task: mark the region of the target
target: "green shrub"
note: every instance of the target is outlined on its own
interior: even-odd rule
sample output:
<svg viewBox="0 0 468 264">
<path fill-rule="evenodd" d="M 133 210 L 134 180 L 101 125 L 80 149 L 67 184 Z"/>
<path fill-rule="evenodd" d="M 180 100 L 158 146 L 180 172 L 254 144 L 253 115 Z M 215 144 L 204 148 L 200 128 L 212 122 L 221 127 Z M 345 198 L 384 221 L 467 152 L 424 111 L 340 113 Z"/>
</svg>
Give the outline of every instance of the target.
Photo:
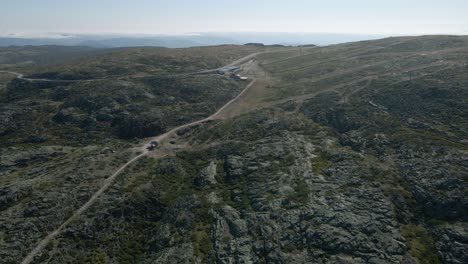
<svg viewBox="0 0 468 264">
<path fill-rule="evenodd" d="M 310 192 L 309 186 L 307 184 L 304 180 L 305 179 L 296 179 L 294 183 L 294 192 L 289 195 L 288 198 L 293 202 L 299 204 L 305 204 L 307 203 Z"/>
<path fill-rule="evenodd" d="M 199 257 L 205 260 L 207 256 L 212 249 L 212 242 L 209 235 L 209 225 L 207 224 L 197 224 L 195 227 L 192 237 L 192 241 L 193 243 L 195 256 Z"/>
<path fill-rule="evenodd" d="M 424 227 L 419 225 L 409 224 L 401 227 L 401 233 L 405 238 L 407 242 L 406 243 L 409 248 L 409 253 L 414 257 L 422 264 L 436 264 L 441 263 L 436 253 L 436 249 L 432 238 L 430 234 L 426 231 Z"/>
<path fill-rule="evenodd" d="M 312 159 L 312 169 L 315 175 L 316 174 L 323 174 L 325 170 L 329 168 L 330 167 L 332 163 L 324 157 L 321 155 Z"/>
<path fill-rule="evenodd" d="M 97 250 L 96 250 L 90 255 L 88 260 L 87 263 L 94 264 L 105 264 L 106 262 L 107 256 L 105 252 L 100 249 L 99 249 Z"/>
</svg>

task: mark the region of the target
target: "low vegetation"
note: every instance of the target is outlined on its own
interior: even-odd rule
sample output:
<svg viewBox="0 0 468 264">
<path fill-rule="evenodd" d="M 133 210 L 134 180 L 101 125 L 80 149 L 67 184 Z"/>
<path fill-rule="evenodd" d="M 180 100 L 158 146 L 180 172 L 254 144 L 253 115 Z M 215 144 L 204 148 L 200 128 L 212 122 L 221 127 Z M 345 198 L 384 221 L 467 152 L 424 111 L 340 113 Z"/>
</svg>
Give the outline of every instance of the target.
<svg viewBox="0 0 468 264">
<path fill-rule="evenodd" d="M 323 263 L 357 262 L 364 263 L 462 263 L 466 257 L 466 175 L 468 116 L 466 112 L 468 44 L 467 37 L 430 36 L 417 38 L 394 38 L 321 47 L 299 47 L 258 55 L 255 60 L 269 73 L 261 76 L 269 92 L 255 91 L 257 105 L 248 113 L 224 120 L 214 120 L 181 130 L 163 146 L 129 166 L 89 209 L 67 226 L 37 258 L 37 262 L 60 263 L 166 263 L 195 262 L 298 263 L 316 261 Z M 7 263 L 16 263 L 49 231 L 57 227 L 92 196 L 110 174 L 136 154 L 132 147 L 142 138 L 159 134 L 173 127 L 206 117 L 239 93 L 245 84 L 217 74 L 191 75 L 186 73 L 219 67 L 250 53 L 280 48 L 254 44 L 243 46 L 225 46 L 185 49 L 138 48 L 116 49 L 56 65 L 42 65 L 40 70 L 20 63 L 29 58 L 20 52 L 11 69 L 24 69 L 29 76 L 78 80 L 74 82 L 27 82 L 0 75 L 0 190 L 0 257 Z"/>
<path fill-rule="evenodd" d="M 423 264 L 436 264 L 441 263 L 436 253 L 436 249 L 434 245 L 434 242 L 431 236 L 422 226 L 410 224 L 402 227 L 402 234 L 405 238 L 410 249 L 409 253 L 417 259 Z"/>
</svg>

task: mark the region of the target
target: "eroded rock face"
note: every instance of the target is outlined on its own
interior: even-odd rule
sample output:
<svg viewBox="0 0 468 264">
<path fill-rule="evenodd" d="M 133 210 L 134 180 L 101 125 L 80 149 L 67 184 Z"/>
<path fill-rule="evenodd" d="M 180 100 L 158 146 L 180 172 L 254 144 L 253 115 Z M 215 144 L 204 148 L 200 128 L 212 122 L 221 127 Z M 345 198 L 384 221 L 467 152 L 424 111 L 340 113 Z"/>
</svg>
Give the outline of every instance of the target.
<svg viewBox="0 0 468 264">
<path fill-rule="evenodd" d="M 216 253 L 216 262 L 221 263 L 254 263 L 254 253 L 252 250 L 252 242 L 247 235 L 248 230 L 246 220 L 241 219 L 238 211 L 228 205 L 216 211 L 212 210 L 211 214 L 215 220 L 213 227 L 214 249 Z"/>
<path fill-rule="evenodd" d="M 468 198 L 466 195 L 466 184 L 462 179 L 468 172 L 468 156 L 462 152 L 457 152 L 444 148 L 434 148 L 422 151 L 407 147 L 402 147 L 399 153 L 401 162 L 400 162 L 405 179 L 409 182 L 412 190 L 415 197 L 422 206 L 427 214 L 438 219 L 453 220 L 461 219 L 468 222 Z"/>
<path fill-rule="evenodd" d="M 468 255 L 468 226 L 463 223 L 458 223 L 454 225 L 445 225 L 439 226 L 433 229 L 434 237 L 436 241 L 436 246 L 439 250 L 439 254 L 444 263 L 449 263 L 462 264 L 465 260 Z"/>
<path fill-rule="evenodd" d="M 244 174 L 244 169 L 243 167 L 244 165 L 241 157 L 235 156 L 227 156 L 225 164 L 225 168 L 227 172 L 227 179 L 231 181 L 234 181 L 240 177 Z"/>
<path fill-rule="evenodd" d="M 202 188 L 211 185 L 217 184 L 215 177 L 217 173 L 216 168 L 217 165 L 215 161 L 211 160 L 213 161 L 210 161 L 209 165 L 200 171 L 200 172 L 195 178 L 194 182 L 197 187 L 201 187 Z"/>
<path fill-rule="evenodd" d="M 187 153 L 152 161 L 147 160 L 132 169 L 103 196 L 92 212 L 83 217 L 81 222 L 73 223 L 60 238 L 57 253 L 51 258 L 50 263 L 61 263 L 63 256 L 90 255 L 87 244 L 123 237 L 134 242 L 124 242 L 100 248 L 110 261 L 119 262 L 126 258 L 126 253 L 116 254 L 111 252 L 134 252 L 142 262 L 153 263 L 181 262 L 214 263 L 417 263 L 411 248 L 411 243 L 422 243 L 402 231 L 404 226 L 416 224 L 428 234 L 432 234 L 435 254 L 445 263 L 462 263 L 466 253 L 466 227 L 463 223 L 431 225 L 420 224 L 415 208 L 418 201 L 440 201 L 440 206 L 428 205 L 441 210 L 432 213 L 451 219 L 452 213 L 441 209 L 451 203 L 462 204 L 464 197 L 458 195 L 462 187 L 455 187 L 457 182 L 444 173 L 448 169 L 441 164 L 449 161 L 464 166 L 464 157 L 448 151 L 421 152 L 411 148 L 401 148 L 392 161 L 399 166 L 389 167 L 387 159 L 369 158 L 370 153 L 380 153 L 370 144 L 364 144 L 365 149 L 344 146 L 340 138 L 324 130 L 304 132 L 300 128 L 297 132 L 284 130 L 268 136 L 260 136 L 238 145 L 222 143 L 202 152 Z M 50 198 L 51 193 L 43 193 L 45 199 L 33 199 L 23 207 L 14 207 L 16 215 L 36 223 L 48 218 L 48 214 L 65 206 Z M 31 156 L 18 150 L 8 159 L 3 158 L 0 164 L 16 169 L 20 165 L 17 160 L 23 160 L 23 166 L 46 164 L 48 160 L 62 157 L 57 150 L 44 150 Z M 0 202 L 7 207 L 20 200 L 37 195 L 33 188 L 14 185 L 0 190 Z M 91 176 L 82 172 L 60 177 L 66 186 L 82 182 Z M 10 252 L 17 252 L 28 236 L 16 236 L 17 245 L 10 243 L 5 258 L 16 259 Z M 40 234 L 31 226 L 17 226 L 6 220 L 5 229 L 10 234 L 19 229 L 28 229 L 28 234 Z M 390 145 L 387 136 L 374 134 L 375 140 L 382 143 L 382 153 L 387 153 Z M 428 195 L 437 188 L 454 194 L 451 200 L 439 194 L 424 198 L 417 194 Z M 85 201 L 90 191 L 74 195 Z M 95 159 L 83 154 L 82 161 L 89 163 Z M 397 184 L 404 180 L 413 183 L 405 188 Z M 269 131 L 275 129 L 276 122 L 265 124 Z M 457 207 L 453 210 L 459 217 L 464 211 Z M 196 129 L 180 136 L 190 137 Z M 38 175 L 45 175 L 47 169 L 43 168 Z M 430 160 L 435 165 L 427 165 L 425 160 Z M 421 173 L 431 175 L 424 178 Z"/>
<path fill-rule="evenodd" d="M 8 187 L 4 187 L 0 188 L 0 208 L 3 209 L 7 207 L 11 204 L 17 202 L 25 197 L 30 196 L 33 190 L 32 186 L 18 186 L 20 187 L 14 186 L 6 186 Z"/>
<path fill-rule="evenodd" d="M 258 263 L 263 261 L 283 263 L 398 263 L 402 261 L 408 250 L 404 239 L 400 233 L 391 202 L 386 198 L 378 186 L 364 180 L 369 172 L 364 171 L 359 167 L 360 157 L 340 151 L 330 154 L 335 163 L 320 174 L 314 167 L 321 166 L 313 161 L 320 155 L 320 147 L 313 145 L 302 136 L 288 134 L 279 141 L 268 141 L 260 142 L 242 157 L 229 155 L 225 162 L 229 179 L 234 175 L 237 183 L 248 177 L 252 184 L 234 189 L 231 196 L 234 202 L 241 204 L 249 203 L 251 208 L 236 209 L 228 205 L 210 213 L 216 221 L 213 227 L 214 249 L 217 263 Z M 270 160 L 272 154 L 284 157 L 289 156 L 290 162 L 278 171 L 270 171 L 276 160 Z M 275 193 L 274 198 L 267 198 L 269 193 Z M 297 197 L 297 192 L 304 192 L 302 197 Z M 299 190 L 307 187 L 306 192 Z M 257 185 L 253 182 L 263 182 Z"/>
</svg>

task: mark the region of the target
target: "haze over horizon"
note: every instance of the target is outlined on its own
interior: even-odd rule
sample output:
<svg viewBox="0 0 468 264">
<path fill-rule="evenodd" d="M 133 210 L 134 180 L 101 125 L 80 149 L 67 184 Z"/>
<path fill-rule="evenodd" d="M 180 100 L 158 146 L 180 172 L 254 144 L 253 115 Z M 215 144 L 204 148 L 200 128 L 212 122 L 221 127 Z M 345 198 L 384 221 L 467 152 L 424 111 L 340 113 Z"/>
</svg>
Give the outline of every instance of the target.
<svg viewBox="0 0 468 264">
<path fill-rule="evenodd" d="M 189 1 L 184 0 L 160 1 L 138 0 L 134 1 L 114 0 L 103 0 L 98 2 L 90 0 L 74 1 L 65 0 L 61 1 L 53 0 L 34 1 L 30 0 L 7 0 L 2 3 L 2 10 L 0 18 L 0 36 L 21 37 L 64 37 L 60 34 L 86 34 L 157 35 L 163 34 L 180 35 L 202 33 L 257 32 L 318 33 L 371 35 L 405 35 L 450 34 L 463 35 L 468 33 L 468 18 L 466 14 L 468 3 L 462 0 L 436 1 L 432 0 L 428 1 L 416 0 L 411 2 L 400 0 L 385 3 L 368 0 L 348 1 L 338 0 L 324 1 L 305 1 L 301 0 L 283 1 L 253 1 L 241 0 L 234 2 L 222 2 L 211 0 Z"/>
</svg>

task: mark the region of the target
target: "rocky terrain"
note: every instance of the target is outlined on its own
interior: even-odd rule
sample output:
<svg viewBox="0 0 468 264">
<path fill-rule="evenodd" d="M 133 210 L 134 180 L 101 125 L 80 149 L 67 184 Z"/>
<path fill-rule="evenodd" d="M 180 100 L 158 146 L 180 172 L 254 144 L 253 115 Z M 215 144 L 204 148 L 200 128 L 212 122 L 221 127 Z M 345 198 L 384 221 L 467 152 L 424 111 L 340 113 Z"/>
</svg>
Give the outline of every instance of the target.
<svg viewBox="0 0 468 264">
<path fill-rule="evenodd" d="M 229 78 L 218 78 L 212 75 L 190 75 L 190 73 L 208 69 L 214 69 L 234 60 L 265 48 L 252 46 L 221 46 L 222 47 L 181 49 L 173 50 L 158 48 L 113 49 L 99 52 L 104 54 L 84 58 L 64 64 L 42 65 L 38 59 L 39 69 L 32 67 L 30 77 L 51 79 L 74 80 L 74 82 L 54 82 L 40 81 L 32 82 L 14 78 L 12 74 L 0 73 L 5 76 L 0 93 L 0 139 L 3 145 L 16 146 L 23 143 L 73 145 L 82 145 L 93 144 L 114 139 L 128 139 L 148 137 L 157 135 L 171 127 L 207 116 L 220 107 L 241 91 L 244 85 Z M 19 53 L 19 57 L 25 59 L 30 58 Z M 14 65 L 7 70 L 18 70 Z M 133 74 L 138 71 L 138 76 Z"/>
<path fill-rule="evenodd" d="M 254 87 L 238 100 L 250 103 L 245 114 L 207 122 L 180 130 L 152 154 L 133 162 L 84 214 L 74 220 L 34 258 L 34 263 L 449 263 L 464 264 L 468 256 L 467 196 L 468 154 L 468 38 L 447 36 L 394 38 L 298 50 L 291 47 L 257 55 L 255 59 L 265 72 L 254 76 L 266 87 Z M 137 153 L 141 138 L 157 135 L 172 127 L 208 116 L 241 91 L 247 85 L 216 74 L 183 76 L 177 74 L 219 67 L 225 62 L 203 54 L 206 64 L 191 64 L 191 57 L 181 69 L 170 68 L 171 62 L 157 59 L 141 72 L 124 69 L 119 78 L 89 82 L 81 81 L 56 85 L 24 82 L 5 78 L 1 92 L 0 209 L 0 263 L 19 263 L 43 237 L 59 226 L 96 191 L 113 172 Z M 31 72 L 33 76 L 62 76 L 92 67 L 106 69 L 106 62 L 119 60 L 123 53 L 113 56 L 103 54 L 78 64 Z M 250 53 L 263 51 L 265 47 L 229 47 L 212 48 L 230 61 Z M 126 56 L 126 65 L 139 64 L 141 57 Z M 190 50 L 174 50 L 176 60 L 182 60 Z M 106 76 L 97 70 L 90 78 Z M 133 54 L 143 50 L 124 50 Z"/>
</svg>

